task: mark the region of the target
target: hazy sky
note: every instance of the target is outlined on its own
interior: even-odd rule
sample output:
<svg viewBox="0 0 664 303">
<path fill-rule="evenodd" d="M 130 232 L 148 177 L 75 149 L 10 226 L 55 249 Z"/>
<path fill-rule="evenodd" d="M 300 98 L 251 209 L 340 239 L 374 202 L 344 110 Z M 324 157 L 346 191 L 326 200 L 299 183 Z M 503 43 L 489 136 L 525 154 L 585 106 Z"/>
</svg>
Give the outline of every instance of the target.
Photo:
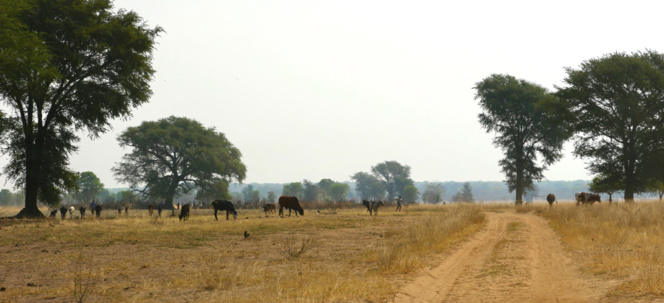
<svg viewBox="0 0 664 303">
<path fill-rule="evenodd" d="M 223 133 L 243 154 L 242 161 L 247 167 L 246 183 L 280 183 L 327 178 L 347 182 L 351 175 L 384 161 L 393 160 L 411 167 L 411 177 L 416 181 L 504 181 L 498 162 L 504 154 L 492 144 L 493 134 L 487 134 L 478 123 L 479 106 L 474 97 L 474 84 L 493 73 L 509 74 L 553 89 L 565 78 L 565 67 L 577 68 L 582 61 L 618 51 L 631 52 L 648 49 L 664 52 L 660 1 L 297 1 L 229 1 L 115 0 L 115 7 L 136 11 L 152 27 L 159 25 L 167 31 L 158 38 L 153 62 L 156 72 L 152 87 L 154 93 L 149 103 L 135 110 L 132 119 L 113 121 L 114 129 L 93 141 L 83 135 L 79 152 L 71 157 L 71 168 L 76 171 L 93 171 L 107 187 L 125 187 L 125 183 L 114 179 L 111 169 L 128 151 L 118 146 L 116 137 L 128 127 L 174 115 L 192 118 Z M 547 180 L 568 180 L 589 179 L 583 160 L 572 157 L 570 141 L 563 159 L 544 173 Z M 11 188 L 0 175 L 0 187 Z M 8 158 L 2 157 L 0 163 L 4 167 Z"/>
</svg>

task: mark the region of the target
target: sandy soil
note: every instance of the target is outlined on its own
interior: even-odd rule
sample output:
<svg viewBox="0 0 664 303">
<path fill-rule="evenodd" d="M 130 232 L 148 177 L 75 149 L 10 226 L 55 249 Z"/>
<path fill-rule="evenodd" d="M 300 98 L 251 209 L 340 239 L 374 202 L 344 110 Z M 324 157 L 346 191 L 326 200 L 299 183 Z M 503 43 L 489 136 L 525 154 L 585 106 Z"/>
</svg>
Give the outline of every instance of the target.
<svg viewBox="0 0 664 303">
<path fill-rule="evenodd" d="M 603 297 L 609 285 L 582 275 L 572 260 L 563 249 L 560 240 L 544 219 L 531 214 L 509 213 L 487 213 L 487 227 L 444 259 L 440 265 L 427 271 L 402 287 L 396 296 L 394 302 L 597 302 Z"/>
</svg>

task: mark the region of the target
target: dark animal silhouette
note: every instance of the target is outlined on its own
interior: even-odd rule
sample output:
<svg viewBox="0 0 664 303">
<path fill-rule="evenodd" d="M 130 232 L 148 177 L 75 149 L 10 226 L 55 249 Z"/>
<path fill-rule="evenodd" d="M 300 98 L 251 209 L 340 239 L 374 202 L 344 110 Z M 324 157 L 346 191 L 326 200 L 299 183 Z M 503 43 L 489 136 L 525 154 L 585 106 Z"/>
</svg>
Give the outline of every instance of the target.
<svg viewBox="0 0 664 303">
<path fill-rule="evenodd" d="M 279 211 L 279 215 L 283 217 L 283 209 L 286 208 L 289 210 L 289 218 L 291 215 L 291 211 L 294 210 L 296 211 L 296 215 L 297 217 L 299 211 L 299 215 L 304 215 L 304 212 L 302 207 L 301 206 L 297 197 L 291 196 L 281 196 L 278 201 L 280 207 Z"/>
<path fill-rule="evenodd" d="M 582 204 L 586 204 L 587 202 L 587 196 L 588 194 L 584 192 L 577 192 L 579 193 L 575 193 L 575 198 L 577 202 L 576 205 L 578 206 Z"/>
<path fill-rule="evenodd" d="M 152 216 L 153 214 L 154 209 L 154 205 L 153 204 L 149 204 L 148 208 L 149 214 L 149 216 Z"/>
<path fill-rule="evenodd" d="M 66 218 L 67 208 L 63 206 L 60 208 L 61 218 L 64 219 Z"/>
<path fill-rule="evenodd" d="M 601 203 L 601 199 L 599 194 L 595 194 L 591 193 L 587 195 L 587 203 L 588 203 L 592 206 L 594 202 L 596 202 Z"/>
<path fill-rule="evenodd" d="M 555 202 L 557 203 L 556 198 L 554 194 L 551 193 L 546 196 L 547 203 L 548 202 L 551 208 L 552 205 L 554 201 Z"/>
<path fill-rule="evenodd" d="M 245 239 L 249 237 L 251 235 L 246 231 L 244 231 L 244 237 Z"/>
<path fill-rule="evenodd" d="M 265 213 L 266 217 L 268 213 L 268 212 L 275 213 L 276 211 L 276 205 L 273 203 L 268 203 L 264 205 L 263 204 L 263 209 Z"/>
<path fill-rule="evenodd" d="M 118 208 L 118 216 L 121 216 L 122 212 L 122 208 Z"/>
<path fill-rule="evenodd" d="M 79 209 L 79 211 L 81 215 L 81 217 L 82 219 L 86 217 L 85 216 L 86 208 L 82 206 Z"/>
<path fill-rule="evenodd" d="M 57 215 L 58 209 L 56 209 L 52 211 L 51 212 L 49 216 L 50 217 L 55 217 Z"/>
<path fill-rule="evenodd" d="M 125 217 L 128 217 L 128 210 L 132 205 L 130 204 L 128 204 L 124 206 Z"/>
<path fill-rule="evenodd" d="M 162 209 L 162 207 L 160 206 L 157 207 L 158 215 L 160 217 L 161 217 Z"/>
<path fill-rule="evenodd" d="M 227 219 L 228 221 L 229 219 L 229 214 L 232 213 L 235 220 L 237 216 L 237 211 L 236 211 L 232 202 L 225 200 L 214 200 L 211 204 L 214 209 L 214 212 L 215 220 L 218 220 L 217 213 L 219 211 L 226 211 Z"/>
<path fill-rule="evenodd" d="M 375 212 L 377 215 L 377 211 L 380 206 L 384 206 L 384 203 L 381 201 L 371 201 L 363 200 L 362 204 L 366 206 L 368 211 L 369 211 L 371 216 Z"/>
<path fill-rule="evenodd" d="M 188 203 L 183 205 L 182 206 L 180 212 L 179 219 L 182 220 L 188 220 L 190 212 L 191 205 Z"/>
<path fill-rule="evenodd" d="M 95 209 L 96 217 L 100 217 L 101 212 L 102 210 L 102 206 L 98 204 L 95 207 Z"/>
</svg>

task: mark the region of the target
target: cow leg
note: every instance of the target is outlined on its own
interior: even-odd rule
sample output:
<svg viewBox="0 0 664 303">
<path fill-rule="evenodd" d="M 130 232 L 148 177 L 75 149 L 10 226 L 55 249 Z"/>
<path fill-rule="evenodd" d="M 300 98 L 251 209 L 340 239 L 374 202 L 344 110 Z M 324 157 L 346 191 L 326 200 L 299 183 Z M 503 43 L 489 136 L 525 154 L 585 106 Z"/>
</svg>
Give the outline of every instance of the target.
<svg viewBox="0 0 664 303">
<path fill-rule="evenodd" d="M 229 212 L 231 211 L 227 210 L 226 209 L 227 219 L 228 221 L 229 219 Z"/>
<path fill-rule="evenodd" d="M 218 209 L 215 208 L 214 214 L 216 222 L 217 220 L 218 222 L 218 218 L 217 215 Z"/>
</svg>

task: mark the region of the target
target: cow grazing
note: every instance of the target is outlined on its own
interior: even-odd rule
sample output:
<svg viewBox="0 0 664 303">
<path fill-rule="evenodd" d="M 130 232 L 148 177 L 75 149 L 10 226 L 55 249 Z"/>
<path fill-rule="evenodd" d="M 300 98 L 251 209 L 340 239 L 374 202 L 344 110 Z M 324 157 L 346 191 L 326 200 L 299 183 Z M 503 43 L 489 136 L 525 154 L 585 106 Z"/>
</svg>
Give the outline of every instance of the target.
<svg viewBox="0 0 664 303">
<path fill-rule="evenodd" d="M 283 209 L 286 208 L 289 210 L 289 218 L 291 215 L 291 211 L 294 210 L 296 211 L 296 215 L 297 217 L 299 211 L 299 215 L 304 215 L 304 212 L 302 207 L 301 206 L 297 197 L 291 196 L 281 196 L 278 201 L 280 207 L 279 211 L 279 215 L 283 217 Z"/>
<path fill-rule="evenodd" d="M 67 208 L 63 206 L 59 209 L 61 214 L 61 219 L 65 219 L 66 218 Z"/>
<path fill-rule="evenodd" d="M 149 204 L 148 208 L 149 216 L 151 217 L 153 214 L 154 209 L 154 205 L 153 204 Z"/>
<path fill-rule="evenodd" d="M 276 205 L 273 203 L 268 203 L 264 205 L 263 204 L 263 209 L 266 216 L 267 216 L 268 212 L 275 213 L 276 211 Z"/>
<path fill-rule="evenodd" d="M 95 211 L 96 217 L 100 217 L 101 212 L 102 210 L 102 206 L 98 204 L 94 207 Z"/>
<path fill-rule="evenodd" d="M 223 200 L 214 200 L 211 204 L 214 209 L 214 212 L 215 220 L 218 220 L 217 213 L 219 211 L 226 211 L 227 219 L 228 221 L 229 219 L 229 214 L 232 213 L 235 220 L 237 217 L 237 212 L 234 207 L 233 203 L 231 201 Z"/>
<path fill-rule="evenodd" d="M 554 194 L 551 193 L 546 196 L 547 203 L 548 202 L 551 208 L 552 205 L 554 201 L 555 202 L 557 203 L 556 198 Z"/>
<path fill-rule="evenodd" d="M 185 221 L 188 220 L 190 212 L 191 205 L 189 204 L 183 204 L 181 208 L 179 218 L 180 221 L 184 219 Z"/>
<path fill-rule="evenodd" d="M 58 209 L 56 209 L 52 211 L 51 212 L 49 216 L 50 217 L 55 217 L 57 215 Z"/>
<path fill-rule="evenodd" d="M 82 206 L 79 209 L 80 214 L 82 219 L 86 217 L 85 216 L 86 208 Z"/>
<path fill-rule="evenodd" d="M 362 204 L 366 206 L 368 211 L 369 211 L 371 216 L 375 212 L 377 215 L 377 211 L 380 206 L 384 206 L 384 203 L 381 201 L 371 201 L 363 200 Z"/>
</svg>

